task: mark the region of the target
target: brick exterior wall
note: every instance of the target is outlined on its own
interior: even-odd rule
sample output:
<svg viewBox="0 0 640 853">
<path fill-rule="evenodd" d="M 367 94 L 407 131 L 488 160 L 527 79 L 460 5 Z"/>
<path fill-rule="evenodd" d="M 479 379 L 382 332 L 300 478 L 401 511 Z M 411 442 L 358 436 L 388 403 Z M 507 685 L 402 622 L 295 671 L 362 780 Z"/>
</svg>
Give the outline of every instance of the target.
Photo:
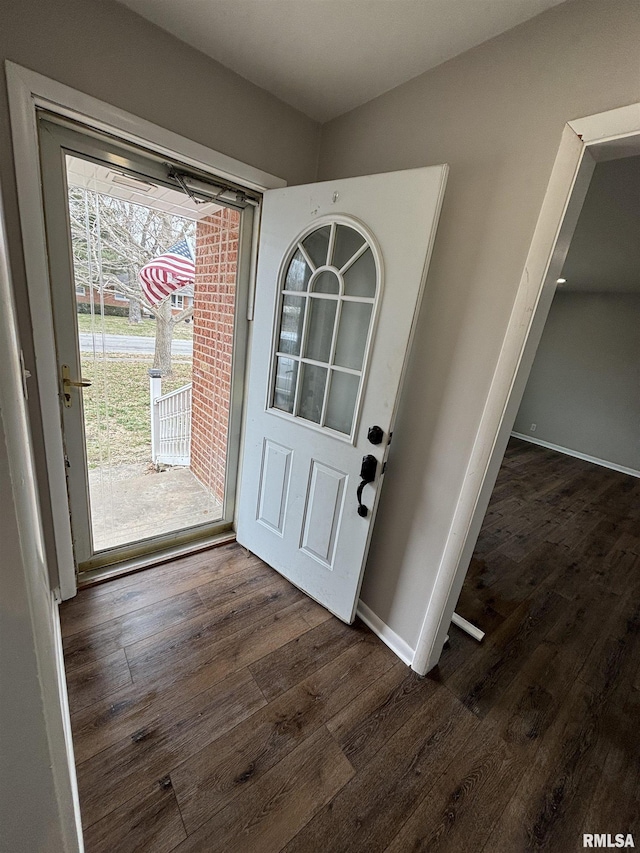
<svg viewBox="0 0 640 853">
<path fill-rule="evenodd" d="M 194 291 L 193 379 L 191 445 L 191 469 L 194 475 L 222 501 L 224 494 L 230 397 L 235 295 L 240 214 L 236 211 L 223 209 L 198 221 L 196 235 L 196 269 Z"/>
</svg>

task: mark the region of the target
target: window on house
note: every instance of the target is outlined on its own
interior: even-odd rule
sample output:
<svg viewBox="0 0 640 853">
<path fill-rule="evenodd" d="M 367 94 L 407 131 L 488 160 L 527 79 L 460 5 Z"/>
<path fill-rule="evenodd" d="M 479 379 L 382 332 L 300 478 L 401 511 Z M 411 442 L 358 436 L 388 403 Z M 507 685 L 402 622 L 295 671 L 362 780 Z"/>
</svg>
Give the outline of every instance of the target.
<svg viewBox="0 0 640 853">
<path fill-rule="evenodd" d="M 172 308 L 174 308 L 182 310 L 184 307 L 184 296 L 177 294 L 171 294 L 171 304 Z"/>
</svg>

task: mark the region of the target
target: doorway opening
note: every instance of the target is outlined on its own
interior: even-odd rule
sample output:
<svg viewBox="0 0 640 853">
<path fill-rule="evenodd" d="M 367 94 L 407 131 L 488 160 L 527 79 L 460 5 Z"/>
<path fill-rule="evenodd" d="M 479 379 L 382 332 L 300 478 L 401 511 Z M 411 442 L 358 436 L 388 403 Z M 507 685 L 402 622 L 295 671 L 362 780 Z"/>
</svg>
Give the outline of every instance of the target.
<svg viewBox="0 0 640 853">
<path fill-rule="evenodd" d="M 563 562 L 566 553 L 553 546 L 564 541 L 570 551 L 587 548 L 584 554 L 572 553 L 583 572 L 596 556 L 608 566 L 607 540 L 612 559 L 632 566 L 637 548 L 632 535 L 631 505 L 621 497 L 612 503 L 615 488 L 633 494 L 640 471 L 638 368 L 640 361 L 640 252 L 637 235 L 640 219 L 640 156 L 606 160 L 595 165 L 522 397 L 507 450 L 472 559 L 472 576 L 482 569 L 483 555 L 498 549 L 492 558 L 495 568 L 503 557 L 524 565 L 505 566 L 529 590 L 543 580 L 548 567 L 550 575 L 558 566 L 546 566 L 547 560 Z M 489 614 L 479 615 L 477 605 L 468 600 L 467 609 L 483 622 Z M 590 470 L 594 465 L 620 473 L 612 475 Z M 535 563 L 535 574 L 526 579 L 528 561 Z M 588 576 L 607 576 L 598 564 Z M 528 473 L 521 483 L 513 470 L 518 468 Z M 463 586 L 462 599 L 470 596 L 471 581 Z M 526 447 L 525 441 L 545 450 L 535 452 Z M 581 459 L 587 464 L 576 465 L 565 457 Z M 487 583 L 478 577 L 479 589 L 484 589 Z M 581 472 L 576 483 L 571 472 Z M 599 532 L 605 539 L 591 540 Z M 611 505 L 615 515 L 605 515 Z"/>
<path fill-rule="evenodd" d="M 576 659 L 566 660 L 565 676 L 568 683 L 578 674 L 569 667 L 586 661 L 597 637 L 612 632 L 622 648 L 640 602 L 640 550 L 638 504 L 640 496 L 640 450 L 637 427 L 640 417 L 639 372 L 640 358 L 640 252 L 636 238 L 640 222 L 640 157 L 632 156 L 596 164 L 557 285 L 507 447 L 455 610 L 488 634 L 489 646 L 508 631 L 509 620 L 523 621 L 542 598 L 564 599 L 562 610 L 568 625 L 576 608 L 590 630 L 576 629 L 564 641 Z M 535 645 L 553 643 L 560 631 L 559 612 L 550 611 L 530 635 Z M 558 661 L 565 659 L 565 649 L 557 649 Z M 460 641 L 456 631 L 451 628 L 452 639 Z M 519 663 L 526 669 L 527 655 Z"/>
<path fill-rule="evenodd" d="M 637 428 L 640 420 L 640 253 L 636 242 L 640 218 L 640 156 L 597 163 L 572 237 L 519 408 L 455 610 L 486 634 L 481 644 L 452 624 L 436 676 L 481 721 L 490 720 L 514 754 L 525 757 L 527 772 L 513 784 L 513 801 L 497 819 L 486 848 L 525 849 L 533 837 L 541 849 L 566 849 L 585 827 L 615 823 L 631 828 L 638 819 L 637 654 L 640 625 L 640 447 Z"/>
<path fill-rule="evenodd" d="M 534 358 L 568 250 L 596 163 L 640 155 L 640 103 L 568 122 L 565 126 L 515 298 L 511 314 L 476 435 L 417 643 L 412 666 L 423 675 L 438 664 L 482 524 Z"/>
<path fill-rule="evenodd" d="M 246 287 L 241 283 L 243 250 L 240 242 L 250 240 L 250 231 L 241 233 L 247 202 L 243 192 L 206 184 L 199 175 L 195 191 L 175 165 L 42 115 L 40 125 L 45 212 L 51 273 L 51 285 L 72 534 L 77 570 L 82 573 L 160 551 L 177 542 L 195 541 L 230 528 L 233 520 L 241 402 L 237 369 L 244 359 Z"/>
</svg>

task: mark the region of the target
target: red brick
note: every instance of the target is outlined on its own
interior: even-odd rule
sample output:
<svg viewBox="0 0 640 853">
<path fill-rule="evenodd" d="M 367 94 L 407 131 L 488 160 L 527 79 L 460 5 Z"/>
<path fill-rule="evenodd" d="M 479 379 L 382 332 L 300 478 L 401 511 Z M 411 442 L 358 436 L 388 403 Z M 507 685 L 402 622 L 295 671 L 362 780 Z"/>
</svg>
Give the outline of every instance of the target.
<svg viewBox="0 0 640 853">
<path fill-rule="evenodd" d="M 194 362 L 192 428 L 192 455 L 191 466 L 195 475 L 221 499 L 224 495 L 224 484 L 228 429 L 231 375 L 231 363 L 234 319 L 239 223 L 239 215 L 236 211 L 222 210 L 198 222 L 196 240 L 196 269 L 194 313 Z"/>
</svg>

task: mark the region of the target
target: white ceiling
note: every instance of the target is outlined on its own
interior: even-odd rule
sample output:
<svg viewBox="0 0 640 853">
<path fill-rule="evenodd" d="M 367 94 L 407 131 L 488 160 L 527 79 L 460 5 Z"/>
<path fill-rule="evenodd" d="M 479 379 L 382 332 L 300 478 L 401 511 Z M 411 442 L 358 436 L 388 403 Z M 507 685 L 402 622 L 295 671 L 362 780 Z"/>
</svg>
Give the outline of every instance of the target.
<svg viewBox="0 0 640 853">
<path fill-rule="evenodd" d="M 327 121 L 377 96 L 467 50 L 535 16 L 564 0 L 119 0 L 131 9 L 319 122 Z"/>
</svg>

